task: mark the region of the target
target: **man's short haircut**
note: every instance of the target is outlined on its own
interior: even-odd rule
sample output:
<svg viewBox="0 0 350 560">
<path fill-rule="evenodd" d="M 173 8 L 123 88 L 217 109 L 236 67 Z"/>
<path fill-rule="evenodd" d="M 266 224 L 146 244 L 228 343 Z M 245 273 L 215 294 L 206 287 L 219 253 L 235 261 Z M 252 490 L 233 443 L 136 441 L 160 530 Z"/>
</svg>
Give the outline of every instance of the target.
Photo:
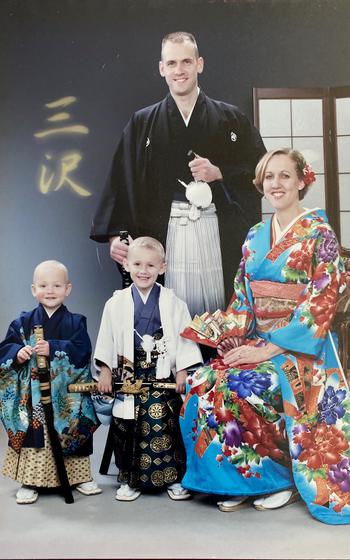
<svg viewBox="0 0 350 560">
<path fill-rule="evenodd" d="M 162 57 L 163 48 L 166 42 L 179 43 L 183 43 L 187 41 L 193 44 L 193 45 L 195 49 L 195 55 L 197 59 L 199 56 L 199 52 L 196 40 L 193 34 L 183 31 L 176 31 L 178 32 L 173 32 L 168 34 L 164 36 L 162 40 L 161 51 L 161 55 Z"/>
<path fill-rule="evenodd" d="M 56 260 L 49 260 L 39 263 L 35 268 L 33 274 L 33 283 L 35 283 L 36 277 L 38 273 L 41 268 L 47 268 L 56 267 L 61 269 L 64 273 L 66 277 L 66 282 L 69 283 L 69 279 L 68 270 L 66 266 L 62 263 Z"/>
<path fill-rule="evenodd" d="M 142 236 L 144 237 L 139 237 L 135 239 L 131 242 L 129 247 L 129 251 L 134 248 L 138 247 L 142 248 L 146 248 L 157 252 L 164 263 L 165 259 L 165 253 L 163 245 L 159 241 L 154 238 L 147 236 Z"/>
</svg>

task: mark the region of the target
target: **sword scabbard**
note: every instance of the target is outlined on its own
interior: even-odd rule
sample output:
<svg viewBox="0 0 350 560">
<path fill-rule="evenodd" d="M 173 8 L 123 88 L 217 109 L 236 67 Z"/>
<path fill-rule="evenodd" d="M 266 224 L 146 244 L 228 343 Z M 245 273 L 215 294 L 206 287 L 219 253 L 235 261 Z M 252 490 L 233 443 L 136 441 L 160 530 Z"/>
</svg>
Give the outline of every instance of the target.
<svg viewBox="0 0 350 560">
<path fill-rule="evenodd" d="M 52 403 L 50 376 L 50 369 L 46 357 L 36 354 L 41 396 L 41 402 L 43 406 L 46 423 L 49 437 L 61 487 L 61 491 L 66 503 L 69 504 L 74 502 L 74 500 L 70 486 L 69 479 L 66 471 L 61 443 L 54 424 L 54 413 Z M 42 325 L 36 325 L 33 330 L 36 342 L 40 340 L 44 340 L 44 331 Z"/>
<path fill-rule="evenodd" d="M 141 391 L 147 388 L 161 389 L 168 390 L 176 390 L 176 383 L 172 383 L 162 382 L 154 381 L 156 382 L 144 382 L 138 385 L 132 384 L 128 385 L 122 382 L 114 382 L 114 391 L 126 394 L 137 394 Z M 93 393 L 98 391 L 98 386 L 97 382 L 92 382 L 90 383 L 75 383 L 68 385 L 68 392 L 75 393 L 80 393 L 89 392 Z"/>
</svg>

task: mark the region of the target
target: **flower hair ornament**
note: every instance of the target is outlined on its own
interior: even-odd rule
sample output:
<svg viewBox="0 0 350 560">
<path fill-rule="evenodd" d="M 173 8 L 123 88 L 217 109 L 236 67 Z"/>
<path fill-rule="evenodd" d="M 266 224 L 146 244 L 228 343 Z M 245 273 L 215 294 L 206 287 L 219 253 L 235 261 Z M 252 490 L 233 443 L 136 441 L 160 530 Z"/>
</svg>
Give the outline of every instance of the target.
<svg viewBox="0 0 350 560">
<path fill-rule="evenodd" d="M 302 171 L 303 173 L 303 180 L 305 184 L 305 186 L 309 186 L 310 185 L 316 181 L 316 177 L 314 172 L 310 164 L 305 164 L 305 165 Z"/>
</svg>

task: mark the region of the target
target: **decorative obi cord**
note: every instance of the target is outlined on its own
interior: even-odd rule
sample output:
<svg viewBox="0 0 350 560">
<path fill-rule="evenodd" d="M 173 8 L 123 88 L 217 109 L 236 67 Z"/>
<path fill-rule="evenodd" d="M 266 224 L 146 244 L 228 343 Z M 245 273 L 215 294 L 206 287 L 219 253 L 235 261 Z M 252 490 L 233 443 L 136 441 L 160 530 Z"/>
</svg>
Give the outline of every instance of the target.
<svg viewBox="0 0 350 560">
<path fill-rule="evenodd" d="M 284 283 L 268 281 L 251 281 L 250 285 L 254 300 L 254 310 L 256 321 L 257 331 L 264 333 L 280 328 L 288 324 L 290 316 L 300 302 L 306 289 L 306 284 L 300 284 Z"/>
</svg>

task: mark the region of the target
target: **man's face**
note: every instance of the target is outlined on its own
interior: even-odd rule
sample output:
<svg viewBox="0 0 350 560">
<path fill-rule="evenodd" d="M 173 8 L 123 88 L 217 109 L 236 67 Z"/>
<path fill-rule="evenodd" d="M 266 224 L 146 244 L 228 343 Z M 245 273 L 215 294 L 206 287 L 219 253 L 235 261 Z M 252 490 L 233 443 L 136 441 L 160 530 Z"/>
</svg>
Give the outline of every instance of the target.
<svg viewBox="0 0 350 560">
<path fill-rule="evenodd" d="M 162 59 L 159 64 L 160 75 L 164 77 L 169 87 L 170 92 L 174 97 L 179 96 L 185 96 L 191 94 L 197 87 L 198 80 L 197 79 L 198 74 L 202 73 L 204 64 L 202 57 L 197 58 L 195 48 L 191 42 L 187 41 L 180 43 L 174 43 L 168 40 L 164 46 L 162 52 Z"/>
</svg>

